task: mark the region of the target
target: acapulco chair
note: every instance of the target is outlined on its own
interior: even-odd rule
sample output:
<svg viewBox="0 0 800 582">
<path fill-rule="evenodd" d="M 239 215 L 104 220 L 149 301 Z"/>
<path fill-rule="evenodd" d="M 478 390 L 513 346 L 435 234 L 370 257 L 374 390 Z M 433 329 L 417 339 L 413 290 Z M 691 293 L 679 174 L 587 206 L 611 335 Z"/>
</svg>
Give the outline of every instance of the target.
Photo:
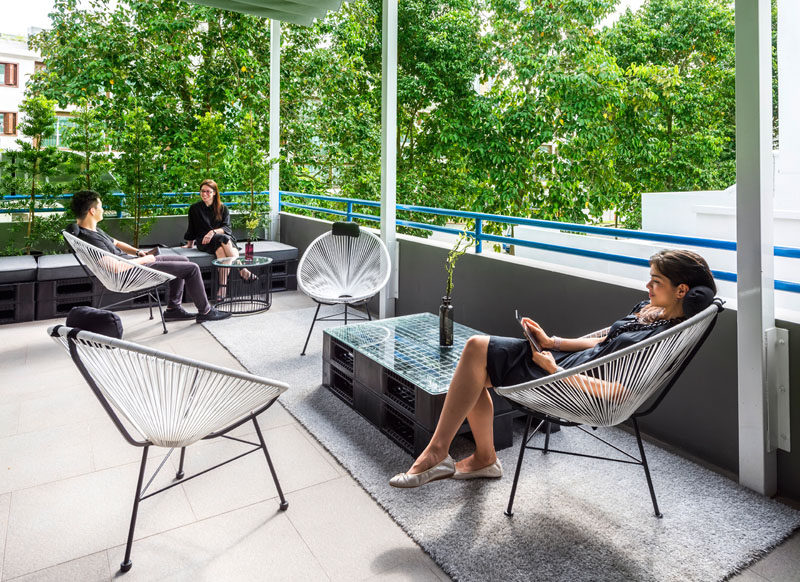
<svg viewBox="0 0 800 582">
<path fill-rule="evenodd" d="M 157 304 L 161 318 L 164 334 L 168 333 L 158 291 L 160 287 L 175 279 L 173 275 L 144 266 L 94 246 L 66 231 L 62 231 L 62 235 L 74 252 L 78 260 L 90 276 L 95 276 L 103 288 L 98 303 L 99 308 L 106 309 L 144 296 L 148 296 L 148 306 L 150 310 L 150 319 L 153 319 L 152 300 Z M 115 293 L 132 294 L 132 296 L 108 305 L 102 305 L 103 294 L 107 290 Z"/>
<path fill-rule="evenodd" d="M 348 322 L 348 307 L 366 306 L 367 317 L 354 317 L 358 319 L 372 319 L 366 303 L 387 284 L 390 275 L 391 263 L 387 248 L 380 238 L 351 222 L 338 222 L 333 224 L 332 230 L 316 238 L 305 251 L 298 265 L 297 279 L 298 287 L 318 304 L 301 355 L 304 355 L 315 323 L 323 320 Z M 319 318 L 321 305 L 344 305 L 344 311 Z"/>
<path fill-rule="evenodd" d="M 722 300 L 714 299 L 713 303 L 695 315 L 675 326 L 628 347 L 573 368 L 567 369 L 534 381 L 507 387 L 495 387 L 496 391 L 513 402 L 527 417 L 506 514 L 512 516 L 512 509 L 524 456 L 526 449 L 540 450 L 544 453 L 561 453 L 643 466 L 656 518 L 661 517 L 642 441 L 637 419 L 653 412 L 660 403 L 711 332 L 722 307 Z M 613 458 L 552 449 L 550 445 L 550 432 L 552 424 L 567 427 L 575 427 L 620 452 L 625 458 Z M 629 454 L 587 430 L 583 426 L 595 428 L 618 425 L 631 419 L 638 446 L 639 458 Z M 528 446 L 536 432 L 545 428 L 544 447 Z M 583 337 L 604 337 L 608 329 L 603 329 Z M 537 427 L 530 431 L 534 418 L 538 421 Z"/>
<path fill-rule="evenodd" d="M 285 511 L 288 507 L 256 417 L 270 407 L 288 387 L 284 383 L 166 353 L 137 344 L 65 326 L 53 326 L 47 331 L 51 337 L 66 348 L 75 364 L 116 427 L 130 445 L 143 448 L 124 560 L 119 567 L 123 573 L 131 569 L 132 563 L 130 558 L 139 504 L 148 498 L 256 451 L 263 451 L 279 498 L 279 509 Z M 250 445 L 248 450 L 212 467 L 184 477 L 185 448 L 197 442 L 219 437 Z M 147 491 L 175 448 L 180 448 L 179 468 L 174 482 L 154 491 Z M 150 446 L 170 448 L 169 452 L 146 482 L 145 474 Z M 247 422 L 253 422 L 258 442 L 227 435 L 230 431 Z"/>
</svg>

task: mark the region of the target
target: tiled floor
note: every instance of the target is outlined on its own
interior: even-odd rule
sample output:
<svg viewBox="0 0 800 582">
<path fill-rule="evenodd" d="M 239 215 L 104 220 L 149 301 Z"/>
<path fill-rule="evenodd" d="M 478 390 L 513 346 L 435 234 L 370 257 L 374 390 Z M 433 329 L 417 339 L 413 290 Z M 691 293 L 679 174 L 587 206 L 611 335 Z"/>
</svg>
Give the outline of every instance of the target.
<svg viewBox="0 0 800 582">
<path fill-rule="evenodd" d="M 146 501 L 141 506 L 133 551 L 134 568 L 123 577 L 127 580 L 448 580 L 446 574 L 428 557 L 282 407 L 275 406 L 262 415 L 261 426 L 291 508 L 280 513 L 276 493 L 262 457 L 252 455 Z M 140 451 L 124 443 L 62 349 L 46 336 L 45 329 L 52 320 L 0 327 L 0 548 L 0 580 L 75 581 L 112 580 L 123 555 Z M 147 318 L 146 309 L 122 313 L 126 339 L 232 368 L 241 368 L 204 328 L 191 322 L 170 323 L 170 334 L 160 334 L 160 326 Z M 796 535 L 734 579 L 744 581 L 800 581 L 800 535 Z M 186 468 L 208 466 L 237 447 L 229 441 L 199 443 L 188 450 Z M 305 308 L 310 302 L 299 293 L 279 293 L 273 297 L 273 310 Z M 173 469 L 158 475 L 164 484 L 170 480 L 177 460 L 171 456 L 167 462 Z"/>
</svg>

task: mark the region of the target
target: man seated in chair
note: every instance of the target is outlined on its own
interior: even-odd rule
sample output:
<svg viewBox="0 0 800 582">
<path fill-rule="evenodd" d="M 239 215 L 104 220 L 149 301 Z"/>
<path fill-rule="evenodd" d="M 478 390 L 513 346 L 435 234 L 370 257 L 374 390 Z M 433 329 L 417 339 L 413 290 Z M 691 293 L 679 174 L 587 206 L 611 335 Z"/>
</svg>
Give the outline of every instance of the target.
<svg viewBox="0 0 800 582">
<path fill-rule="evenodd" d="M 94 246 L 135 263 L 172 275 L 177 278 L 169 282 L 168 304 L 163 316 L 166 321 L 194 319 L 198 322 L 219 320 L 230 317 L 230 313 L 221 312 L 213 308 L 207 299 L 199 267 L 182 255 L 154 256 L 121 241 L 112 238 L 96 225 L 103 219 L 103 207 L 99 194 L 91 190 L 84 190 L 73 195 L 71 207 L 76 219 L 76 226 L 73 231 L 77 237 Z M 189 313 L 181 307 L 184 285 L 188 286 L 191 295 L 198 310 L 197 314 Z M 107 266 L 115 272 L 128 266 L 120 260 L 117 264 Z"/>
</svg>

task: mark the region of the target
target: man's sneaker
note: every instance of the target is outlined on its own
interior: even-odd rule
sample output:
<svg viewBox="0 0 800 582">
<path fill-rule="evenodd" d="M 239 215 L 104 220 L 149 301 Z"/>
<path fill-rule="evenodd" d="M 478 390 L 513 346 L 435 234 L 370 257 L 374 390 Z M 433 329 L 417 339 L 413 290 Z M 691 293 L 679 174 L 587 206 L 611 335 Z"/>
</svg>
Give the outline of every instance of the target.
<svg viewBox="0 0 800 582">
<path fill-rule="evenodd" d="M 216 309 L 212 307 L 207 313 L 202 314 L 198 313 L 196 317 L 197 323 L 201 323 L 207 321 L 215 321 L 225 319 L 231 316 L 231 312 L 223 312 Z"/>
<path fill-rule="evenodd" d="M 166 309 L 164 312 L 164 317 L 165 321 L 174 321 L 194 319 L 198 314 L 189 313 L 181 307 L 176 308 Z"/>
</svg>

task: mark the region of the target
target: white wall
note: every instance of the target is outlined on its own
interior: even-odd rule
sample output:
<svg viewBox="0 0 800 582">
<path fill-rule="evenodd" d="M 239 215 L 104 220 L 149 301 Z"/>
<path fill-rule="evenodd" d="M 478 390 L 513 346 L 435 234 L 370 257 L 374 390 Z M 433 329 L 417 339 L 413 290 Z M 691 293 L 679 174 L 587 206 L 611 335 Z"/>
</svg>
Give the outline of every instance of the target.
<svg viewBox="0 0 800 582">
<path fill-rule="evenodd" d="M 25 85 L 35 71 L 35 64 L 40 58 L 36 53 L 27 49 L 27 41 L 22 37 L 18 40 L 0 37 L 0 62 L 10 62 L 18 65 L 18 87 L 0 86 L 0 111 L 18 113 L 17 126 L 20 122 L 19 109 L 24 97 Z M 0 150 L 16 149 L 15 142 L 18 136 L 0 136 Z"/>
<path fill-rule="evenodd" d="M 724 191 L 649 193 L 642 195 L 642 231 L 736 241 L 735 186 Z M 675 245 L 602 236 L 572 234 L 548 229 L 517 226 L 515 232 L 517 238 L 539 242 L 646 259 L 660 249 L 684 247 L 686 245 Z M 517 246 L 514 252 L 517 256 L 643 281 L 648 277 L 646 268 Z M 775 208 L 775 245 L 800 248 L 800 198 L 783 197 L 781 206 Z M 736 272 L 736 252 L 688 246 L 707 259 L 713 270 Z M 800 294 L 776 291 L 776 308 L 782 316 L 794 321 L 800 321 Z M 800 283 L 800 260 L 777 257 L 775 261 L 775 279 Z M 737 289 L 734 283 L 718 281 L 719 294 L 734 303 Z M 796 205 L 788 206 L 793 199 Z"/>
</svg>

